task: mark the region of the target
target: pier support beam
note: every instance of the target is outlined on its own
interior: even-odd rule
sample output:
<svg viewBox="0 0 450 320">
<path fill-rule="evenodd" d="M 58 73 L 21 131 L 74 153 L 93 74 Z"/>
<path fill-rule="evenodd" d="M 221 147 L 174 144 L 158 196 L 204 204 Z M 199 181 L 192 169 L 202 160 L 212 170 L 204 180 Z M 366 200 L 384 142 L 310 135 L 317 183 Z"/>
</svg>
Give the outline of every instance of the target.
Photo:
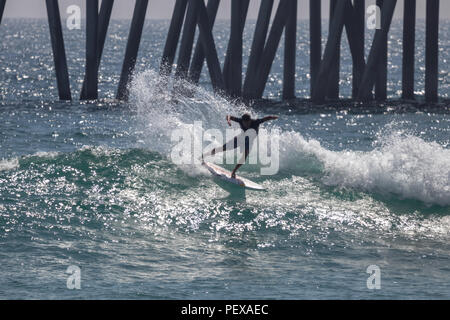
<svg viewBox="0 0 450 320">
<path fill-rule="evenodd" d="M 6 2 L 6 0 L 0 0 L 0 24 L 1 24 L 2 19 L 5 6 Z"/>
<path fill-rule="evenodd" d="M 353 64 L 352 81 L 352 98 L 356 98 L 358 93 L 359 85 L 363 76 L 365 64 L 365 53 L 364 51 L 365 45 L 364 41 L 365 37 L 365 0 L 355 0 L 353 6 L 353 14 L 346 14 L 345 24 L 347 35 L 352 53 Z"/>
<path fill-rule="evenodd" d="M 381 12 L 381 29 L 376 30 L 370 51 L 362 80 L 357 97 L 360 100 L 368 100 L 372 99 L 372 91 L 376 78 L 377 70 L 383 50 L 383 44 L 386 41 L 393 15 L 397 0 L 385 0 Z"/>
<path fill-rule="evenodd" d="M 438 99 L 438 42 L 439 20 L 439 0 L 427 0 L 426 5 L 426 37 L 425 66 L 425 99 L 429 102 L 436 102 Z"/>
<path fill-rule="evenodd" d="M 203 0 L 189 0 L 188 3 L 186 16 L 183 28 L 183 32 L 179 51 L 177 68 L 175 72 L 175 77 L 178 78 L 188 79 L 188 71 L 190 63 L 196 27 L 199 26 L 199 38 L 197 54 L 195 70 L 200 73 L 203 61 L 206 57 L 207 64 L 211 79 L 212 84 L 215 91 L 223 92 L 224 88 L 224 84 L 223 77 L 212 33 L 212 17 L 217 12 L 217 8 L 219 4 L 218 0 L 211 0 L 210 10 L 209 15 Z M 166 48 L 170 47 L 172 52 L 167 51 L 167 57 L 173 56 L 176 50 L 177 42 L 170 42 L 170 46 L 166 41 Z M 164 67 L 165 61 L 163 57 L 161 71 L 167 73 L 168 69 Z M 178 15 L 181 16 L 181 6 L 179 2 Z M 178 11 L 176 7 L 174 11 Z M 175 85 L 180 87 L 180 84 Z"/>
<path fill-rule="evenodd" d="M 205 58 L 202 42 L 198 41 L 195 48 L 193 57 L 190 65 L 189 74 L 189 78 L 191 82 L 197 84 L 200 78 Z M 212 29 L 215 22 L 220 0 L 209 0 L 207 4 L 207 12 L 210 25 Z"/>
<path fill-rule="evenodd" d="M 376 77 L 375 88 L 375 100 L 386 100 L 387 96 L 387 66 L 388 40 L 388 36 L 385 36 L 381 44 L 379 60 Z M 379 8 L 383 7 L 384 0 L 376 0 L 376 4 Z M 383 19 L 383 11 L 381 11 L 381 19 Z"/>
<path fill-rule="evenodd" d="M 415 35 L 416 7 L 416 0 L 404 0 L 403 31 L 403 46 L 402 77 L 402 99 L 414 99 L 414 76 Z"/>
<path fill-rule="evenodd" d="M 329 71 L 333 63 L 333 60 L 338 49 L 341 38 L 341 35 L 343 30 L 346 4 L 347 0 L 337 0 L 331 24 L 331 29 L 325 49 L 322 61 L 320 65 L 319 73 L 316 80 L 312 96 L 312 100 L 316 102 L 323 102 L 325 98 L 327 92 Z"/>
<path fill-rule="evenodd" d="M 255 82 L 256 94 L 254 98 L 259 99 L 262 97 L 267 81 L 279 44 L 288 16 L 289 12 L 289 2 L 292 0 L 280 0 L 268 37 L 264 50 L 261 57 L 260 64 Z"/>
<path fill-rule="evenodd" d="M 199 5 L 201 0 L 189 0 L 188 7 L 185 20 L 178 57 L 178 61 L 175 76 L 182 78 L 187 78 L 188 72 L 192 51 L 195 32 L 198 16 Z"/>
<path fill-rule="evenodd" d="M 98 0 L 86 0 L 86 62 L 85 66 L 86 88 L 86 99 L 98 99 L 98 78 L 97 55 L 97 46 L 98 24 Z"/>
<path fill-rule="evenodd" d="M 241 96 L 242 86 L 242 58 L 243 32 L 249 4 L 249 0 L 232 0 L 231 5 L 231 24 L 230 37 L 223 69 L 223 73 L 225 84 L 225 88 L 228 94 L 232 97 L 237 97 Z"/>
<path fill-rule="evenodd" d="M 198 16 L 199 38 L 202 43 L 212 84 L 215 91 L 221 93 L 225 88 L 224 84 L 223 75 L 220 67 L 220 63 L 218 57 L 217 52 L 212 33 L 212 25 L 210 24 L 208 14 L 203 0 L 198 1 Z M 190 0 L 196 2 L 198 0 Z"/>
<path fill-rule="evenodd" d="M 251 48 L 250 55 L 245 78 L 243 90 L 243 97 L 246 99 L 250 99 L 256 94 L 251 90 L 253 90 L 252 86 L 256 78 L 259 64 L 260 64 L 261 52 L 263 52 L 265 43 L 270 21 L 270 18 L 273 6 L 274 0 L 262 0 L 261 3 L 256 24 Z"/>
<path fill-rule="evenodd" d="M 175 58 L 176 50 L 179 39 L 180 34 L 183 23 L 187 5 L 188 0 L 176 0 L 168 32 L 164 49 L 160 66 L 160 74 L 170 74 L 171 72 L 173 63 Z"/>
<path fill-rule="evenodd" d="M 97 71 L 97 75 L 99 68 L 100 64 L 103 50 L 107 32 L 111 15 L 112 9 L 115 0 L 102 0 L 101 5 L 98 21 L 97 49 L 97 65 L 96 63 Z M 87 99 L 86 84 L 86 73 L 85 75 L 81 92 L 80 97 L 81 101 Z"/>
<path fill-rule="evenodd" d="M 310 16 L 309 20 L 310 26 L 310 92 L 312 98 L 312 96 L 319 71 L 320 67 L 322 53 L 321 36 L 321 0 L 310 0 L 309 4 L 310 8 Z"/>
<path fill-rule="evenodd" d="M 60 100 L 71 100 L 71 96 L 70 87 L 67 64 L 64 43 L 62 31 L 60 15 L 59 11 L 58 0 L 46 0 L 47 13 L 51 40 L 53 53 L 59 97 Z M 5 1 L 3 1 L 3 6 L 4 8 Z M 2 9 L 0 13 L 4 13 Z"/>
<path fill-rule="evenodd" d="M 336 48 L 333 50 L 334 54 L 332 58 L 332 62 L 330 66 L 329 73 L 328 85 L 327 92 L 326 96 L 330 99 L 337 100 L 339 97 L 339 82 L 340 60 L 340 49 L 342 32 L 338 36 L 338 40 L 336 44 Z M 332 23 L 335 12 L 337 0 L 330 0 L 329 27 L 329 34 L 333 33 L 332 32 Z"/>
<path fill-rule="evenodd" d="M 135 6 L 127 43 L 125 55 L 124 59 L 117 93 L 116 97 L 118 100 L 122 100 L 127 99 L 128 93 L 127 86 L 135 66 L 141 38 L 146 12 L 148 4 L 148 0 L 136 0 Z"/>
<path fill-rule="evenodd" d="M 295 98 L 295 89 L 296 47 L 296 39 L 297 17 L 297 0 L 290 0 L 289 4 L 288 15 L 285 30 L 285 40 L 284 59 L 283 82 L 283 99 L 286 100 Z"/>
</svg>

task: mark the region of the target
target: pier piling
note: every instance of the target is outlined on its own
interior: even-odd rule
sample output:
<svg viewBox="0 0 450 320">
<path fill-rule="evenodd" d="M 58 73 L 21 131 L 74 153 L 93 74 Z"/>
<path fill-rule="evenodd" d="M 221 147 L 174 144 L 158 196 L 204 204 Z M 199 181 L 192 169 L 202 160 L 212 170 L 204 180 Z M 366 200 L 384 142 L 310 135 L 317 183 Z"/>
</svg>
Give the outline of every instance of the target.
<svg viewBox="0 0 450 320">
<path fill-rule="evenodd" d="M 427 0 L 426 5 L 426 30 L 425 69 L 425 99 L 429 102 L 436 102 L 438 98 L 438 42 L 439 20 L 439 0 Z"/>
<path fill-rule="evenodd" d="M 183 24 L 185 14 L 188 0 L 176 0 L 170 24 L 162 57 L 160 67 L 160 74 L 170 74 L 171 72 L 173 63 L 175 59 L 176 50 L 178 43 L 181 31 Z"/>
<path fill-rule="evenodd" d="M 329 70 L 332 68 L 333 60 L 340 44 L 341 36 L 343 30 L 346 2 L 348 0 L 337 0 L 335 9 L 332 18 L 330 31 L 322 60 L 320 66 L 313 92 L 312 100 L 319 103 L 324 101 L 326 96 L 330 75 Z"/>
<path fill-rule="evenodd" d="M 295 98 L 295 94 L 296 54 L 296 40 L 297 18 L 297 7 L 298 5 L 297 0 L 291 0 L 289 4 L 288 15 L 286 24 L 285 29 L 285 38 L 284 61 L 283 84 L 283 99 L 286 100 Z"/>
<path fill-rule="evenodd" d="M 86 87 L 86 91 L 85 98 L 88 99 L 93 100 L 98 98 L 98 78 L 97 55 L 97 47 L 98 25 L 98 0 L 86 0 L 86 60 L 85 67 Z"/>
<path fill-rule="evenodd" d="M 356 98 L 358 93 L 359 86 L 364 72 L 365 62 L 365 44 L 364 40 L 365 36 L 365 0 L 355 0 L 353 6 L 353 10 L 346 10 L 346 20 L 345 25 L 351 51 L 352 51 L 353 66 L 352 77 L 352 98 Z M 351 6 L 348 0 L 347 7 Z"/>
<path fill-rule="evenodd" d="M 197 22 L 198 16 L 198 11 L 199 5 L 201 0 L 189 0 L 188 5 L 187 11 L 184 24 L 180 47 L 179 50 L 177 66 L 175 73 L 175 77 L 185 78 L 187 77 L 192 51 L 193 44 Z"/>
<path fill-rule="evenodd" d="M 6 2 L 6 0 L 0 0 L 0 24 L 1 24 L 2 19 L 5 6 Z"/>
<path fill-rule="evenodd" d="M 245 24 L 246 16 L 249 4 L 249 0 L 231 0 L 231 20 L 230 37 L 224 64 L 223 71 L 226 93 L 232 97 L 240 97 L 242 88 L 242 58 L 243 32 Z"/>
<path fill-rule="evenodd" d="M 254 89 L 252 86 L 254 82 L 257 75 L 257 72 L 260 61 L 262 50 L 263 52 L 266 39 L 270 21 L 271 14 L 273 6 L 274 0 L 262 0 L 259 10 L 255 28 L 246 74 L 243 89 L 243 99 L 251 99 L 255 94 Z"/>
<path fill-rule="evenodd" d="M 59 98 L 61 100 L 71 100 L 71 95 L 69 78 L 64 43 L 62 31 L 60 15 L 59 11 L 58 0 L 46 0 L 46 4 L 48 19 L 53 54 Z M 3 1 L 3 7 L 5 2 Z"/>
<path fill-rule="evenodd" d="M 384 0 L 382 9 L 381 10 L 381 29 L 376 30 L 365 68 L 363 76 L 357 96 L 358 100 L 364 101 L 372 99 L 372 90 L 376 80 L 379 63 L 383 53 L 384 47 L 390 27 L 397 0 Z"/>
<path fill-rule="evenodd" d="M 267 81 L 278 47 L 286 22 L 288 16 L 289 4 L 290 0 L 280 0 L 268 37 L 268 38 L 261 56 L 260 63 L 259 63 L 257 75 L 254 80 L 253 85 L 254 90 L 255 94 L 252 98 L 256 99 L 260 99 L 262 97 Z"/>
<path fill-rule="evenodd" d="M 135 6 L 127 43 L 121 74 L 116 97 L 118 100 L 122 100 L 127 99 L 128 93 L 127 86 L 135 66 L 141 38 L 146 13 L 148 4 L 148 0 L 136 0 Z"/>
<path fill-rule="evenodd" d="M 320 66 L 322 54 L 321 19 L 321 1 L 313 0 L 309 0 L 310 12 L 310 17 L 309 21 L 310 29 L 310 93 L 311 97 L 312 97 Z"/>
<path fill-rule="evenodd" d="M 338 38 L 336 44 L 336 48 L 334 48 L 333 53 L 332 61 L 330 65 L 327 88 L 327 92 L 326 95 L 328 99 L 337 100 L 339 97 L 339 82 L 340 60 L 340 49 L 342 32 L 338 33 Z M 332 32 L 332 23 L 335 12 L 337 0 L 330 0 L 329 25 L 329 34 L 333 33 Z"/>
<path fill-rule="evenodd" d="M 415 39 L 415 32 L 416 10 L 416 0 L 404 0 L 403 29 L 403 49 L 402 72 L 402 99 L 414 99 L 414 69 Z"/>
<path fill-rule="evenodd" d="M 224 88 L 224 83 L 222 71 L 220 67 L 220 63 L 218 57 L 217 52 L 212 33 L 212 29 L 204 2 L 202 0 L 198 2 L 198 16 L 199 38 L 202 44 L 213 88 L 217 92 L 223 92 Z M 198 1 L 196 0 L 190 0 L 193 1 Z"/>
<path fill-rule="evenodd" d="M 100 64 L 107 32 L 114 2 L 114 0 L 102 0 L 101 5 L 100 11 L 98 19 L 98 24 L 97 47 L 97 61 L 96 65 L 97 71 L 97 75 L 99 68 Z M 87 99 L 86 82 L 86 75 L 85 75 L 81 92 L 80 97 L 81 101 Z"/>
<path fill-rule="evenodd" d="M 191 62 L 189 72 L 189 77 L 190 81 L 196 84 L 198 83 L 200 78 L 205 58 L 205 54 L 204 52 L 202 43 L 199 41 L 197 41 L 193 56 Z M 211 33 L 215 21 L 220 1 L 221 0 L 209 0 L 207 4 L 207 11 L 210 27 L 211 25 Z"/>
<path fill-rule="evenodd" d="M 388 32 L 381 43 L 379 61 L 377 69 L 376 79 L 375 86 L 375 100 L 385 100 L 387 97 L 387 70 L 388 38 Z M 377 0 L 376 5 L 382 9 L 384 0 Z M 383 11 L 381 11 L 381 19 L 383 19 Z"/>
</svg>

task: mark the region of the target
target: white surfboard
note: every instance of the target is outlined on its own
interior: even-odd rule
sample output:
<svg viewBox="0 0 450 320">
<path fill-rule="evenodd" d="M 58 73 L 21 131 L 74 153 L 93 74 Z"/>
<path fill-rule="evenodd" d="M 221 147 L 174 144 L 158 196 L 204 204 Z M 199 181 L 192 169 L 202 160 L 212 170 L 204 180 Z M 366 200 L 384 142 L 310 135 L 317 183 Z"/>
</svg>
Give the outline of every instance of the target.
<svg viewBox="0 0 450 320">
<path fill-rule="evenodd" d="M 240 176 L 236 175 L 236 179 L 231 177 L 231 172 L 215 164 L 206 161 L 202 163 L 214 176 L 224 181 L 226 181 L 244 188 L 252 190 L 265 190 L 264 187 L 254 182 Z"/>
</svg>

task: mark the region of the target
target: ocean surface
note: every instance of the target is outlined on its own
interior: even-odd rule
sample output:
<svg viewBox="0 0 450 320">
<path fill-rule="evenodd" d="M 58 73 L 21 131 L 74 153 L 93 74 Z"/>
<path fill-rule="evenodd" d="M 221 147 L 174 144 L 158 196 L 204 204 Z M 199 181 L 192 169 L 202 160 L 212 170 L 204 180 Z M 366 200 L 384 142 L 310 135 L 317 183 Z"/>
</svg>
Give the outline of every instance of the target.
<svg viewBox="0 0 450 320">
<path fill-rule="evenodd" d="M 376 108 L 343 102 L 338 109 L 314 107 L 303 101 L 302 107 L 281 103 L 251 108 L 213 94 L 205 71 L 199 88 L 171 79 L 161 79 L 157 73 L 169 21 L 146 21 L 128 104 L 114 101 L 130 21 L 116 20 L 111 23 L 100 68 L 98 101 L 78 102 L 84 71 L 84 30 L 69 30 L 63 26 L 73 98 L 72 102 L 58 102 L 47 20 L 4 19 L 0 28 L 0 288 L 0 299 L 381 299 L 450 299 L 450 117 L 445 100 L 427 110 L 425 103 L 413 104 L 393 102 L 379 104 Z M 226 130 L 225 114 L 238 116 L 249 111 L 255 118 L 275 113 L 280 119 L 262 125 L 270 133 L 279 136 L 279 171 L 273 175 L 261 175 L 258 164 L 244 165 L 238 173 L 268 188 L 265 192 L 248 191 L 245 195 L 223 190 L 201 165 L 176 165 L 170 156 L 175 144 L 171 137 L 175 129 L 187 130 L 198 140 L 198 132 L 192 130 L 194 121 L 202 121 L 204 129 Z M 402 23 L 394 20 L 389 41 L 389 97 L 394 98 L 400 95 Z M 307 99 L 309 92 L 308 21 L 298 21 L 298 38 L 296 95 Z M 446 100 L 450 96 L 449 58 L 449 21 L 440 23 L 439 95 Z M 424 94 L 424 24 L 420 19 L 417 26 L 415 94 Z M 341 67 L 341 98 L 351 96 L 351 58 L 346 40 L 343 36 Z M 282 83 L 282 49 L 281 45 L 264 96 L 279 100 Z M 220 61 L 224 60 L 229 32 L 228 21 L 218 21 L 214 30 Z M 244 73 L 255 21 L 246 24 L 244 50 Z M 80 289 L 69 289 L 71 282 L 70 266 L 79 268 Z M 379 267 L 379 289 L 371 289 L 370 266 Z M 328 21 L 323 21 L 324 39 Z M 371 33 L 367 32 L 367 45 L 371 40 Z"/>
</svg>

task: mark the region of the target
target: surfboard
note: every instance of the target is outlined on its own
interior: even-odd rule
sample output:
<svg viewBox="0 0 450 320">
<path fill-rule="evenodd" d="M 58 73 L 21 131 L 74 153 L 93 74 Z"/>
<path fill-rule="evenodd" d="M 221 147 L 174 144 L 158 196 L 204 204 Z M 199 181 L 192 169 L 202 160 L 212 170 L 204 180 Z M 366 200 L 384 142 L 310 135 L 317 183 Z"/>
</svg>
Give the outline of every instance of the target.
<svg viewBox="0 0 450 320">
<path fill-rule="evenodd" d="M 214 176 L 224 181 L 237 185 L 246 189 L 255 190 L 261 191 L 266 189 L 264 187 L 248 179 L 242 177 L 236 174 L 236 178 L 231 178 L 231 172 L 215 164 L 206 161 L 202 163 L 211 173 Z"/>
</svg>

